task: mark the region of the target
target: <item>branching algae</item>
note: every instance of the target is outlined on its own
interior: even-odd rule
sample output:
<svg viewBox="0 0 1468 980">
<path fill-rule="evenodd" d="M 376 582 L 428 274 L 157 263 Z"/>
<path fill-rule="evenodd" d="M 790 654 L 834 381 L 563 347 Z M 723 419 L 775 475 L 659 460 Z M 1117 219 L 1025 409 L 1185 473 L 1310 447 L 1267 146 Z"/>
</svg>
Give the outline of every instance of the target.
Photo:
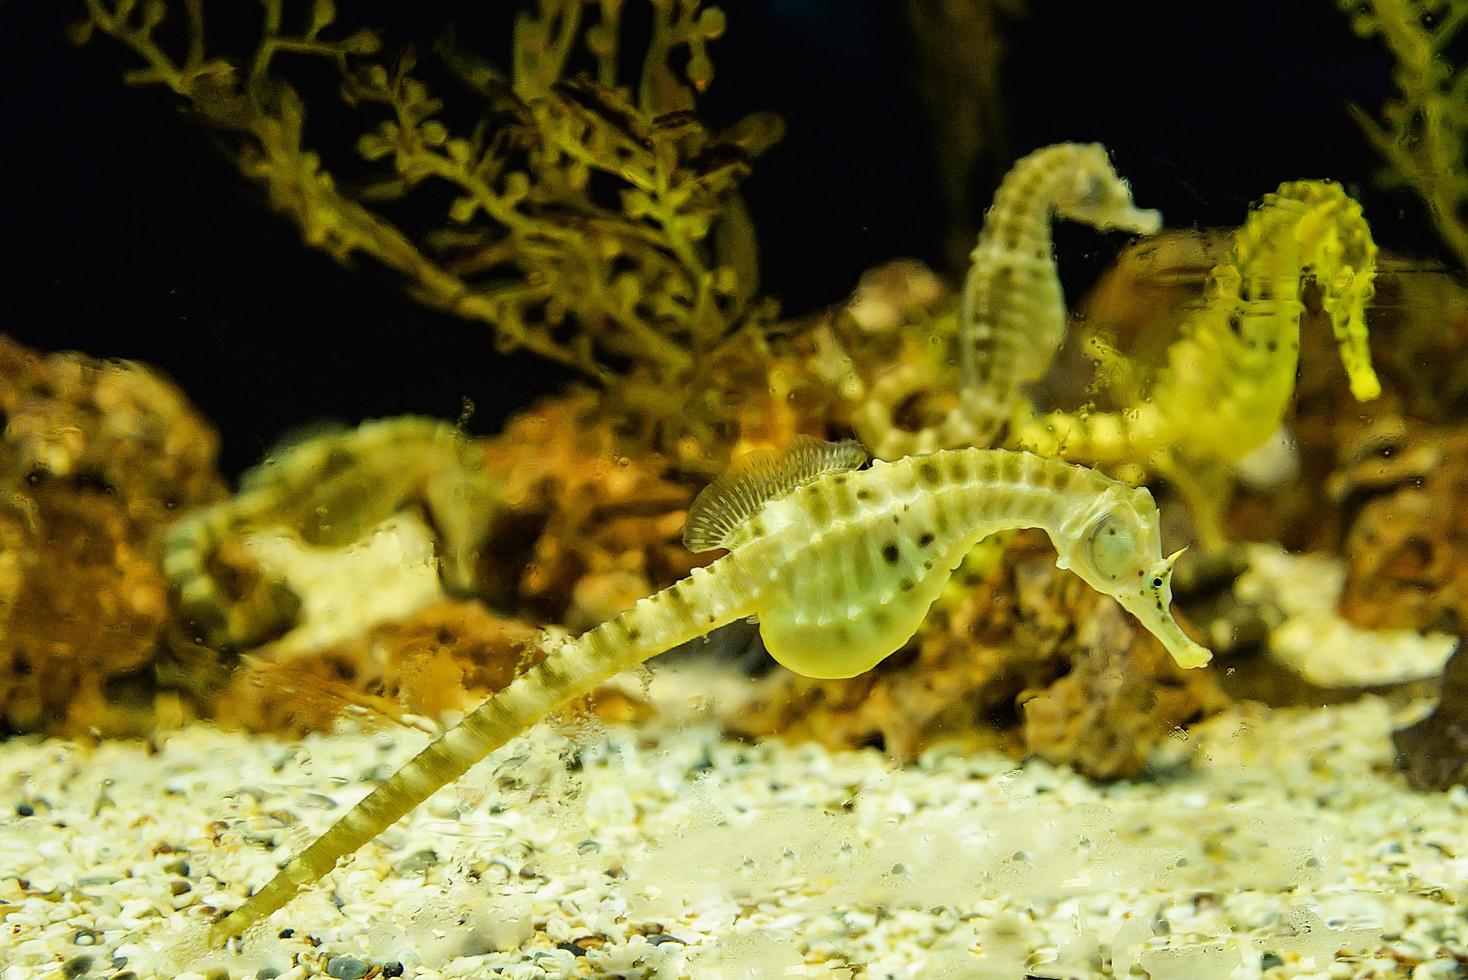
<svg viewBox="0 0 1468 980">
<path fill-rule="evenodd" d="M 1192 503 L 1202 537 L 1210 545 L 1222 541 L 1215 504 L 1219 494 L 1204 481 L 1265 442 L 1278 430 L 1295 384 L 1304 283 L 1317 283 L 1356 400 L 1376 398 L 1381 390 L 1370 360 L 1365 312 L 1373 296 L 1377 249 L 1359 206 L 1338 184 L 1326 181 L 1289 181 L 1264 198 L 1234 238 L 1230 255 L 1209 273 L 1202 307 L 1182 325 L 1181 335 L 1168 349 L 1165 362 L 1151 378 L 1124 361 L 1112 373 L 1137 379 L 1124 396 L 1126 408 L 1109 412 L 1053 412 L 1017 426 L 1016 443 L 1039 453 L 1103 464 L 1142 462 L 1173 480 Z"/>
<path fill-rule="evenodd" d="M 902 363 L 877 380 L 853 418 L 854 429 L 882 459 L 963 446 L 990 446 L 1022 404 L 1021 387 L 1045 375 L 1066 331 L 1066 308 L 1053 252 L 1051 222 L 1056 216 L 1100 229 L 1152 234 L 1162 225 L 1158 211 L 1136 209 L 1127 183 L 1117 175 L 1102 144 L 1061 143 L 1038 149 L 1016 163 L 999 186 L 974 249 L 963 289 L 957 338 L 960 385 L 957 402 L 936 423 L 914 431 L 899 427 L 893 420 L 898 407 L 929 384 L 920 365 Z"/>
<path fill-rule="evenodd" d="M 1113 597 L 1159 638 L 1180 666 L 1201 667 L 1211 654 L 1184 634 L 1170 614 L 1173 557 L 1161 557 L 1157 513 L 1151 495 L 1078 465 L 1021 452 L 972 449 L 944 451 L 858 469 L 866 454 L 856 442 L 831 444 L 801 437 L 782 455 L 755 455 L 709 486 L 691 507 L 684 538 L 692 551 L 728 548 L 727 555 L 553 651 L 415 757 L 297 856 L 244 905 L 214 925 L 209 939 L 219 945 L 259 921 L 493 750 L 607 678 L 675 646 L 742 618 L 756 616 L 769 653 L 793 671 L 819 678 L 851 677 L 866 671 L 908 641 L 965 555 L 985 536 L 1008 529 L 1042 527 L 1054 542 L 1059 567 L 1072 569 L 1092 587 Z"/>
<path fill-rule="evenodd" d="M 1468 202 L 1468 169 L 1463 154 L 1468 141 L 1468 70 L 1452 62 L 1450 48 L 1461 48 L 1461 30 L 1468 17 L 1468 3 L 1463 0 L 1336 0 L 1358 35 L 1378 38 L 1391 53 L 1395 62 L 1392 77 L 1398 93 L 1383 104 L 1376 119 L 1357 106 L 1350 107 L 1368 140 L 1390 166 L 1394 181 L 1407 183 L 1425 203 L 1438 232 L 1463 267 L 1468 268 L 1468 226 L 1464 220 L 1464 207 Z"/>
<path fill-rule="evenodd" d="M 716 135 L 695 114 L 695 98 L 714 78 L 707 47 L 726 30 L 723 11 L 696 0 L 646 0 L 652 33 L 644 45 L 628 39 L 622 0 L 542 0 L 516 16 L 511 64 L 499 68 L 443 37 L 434 47 L 435 58 L 462 86 L 435 93 L 421 75 L 412 48 L 389 54 L 377 33 L 340 26 L 335 3 L 261 0 L 258 48 L 251 54 L 219 49 L 206 29 L 205 0 L 86 0 L 87 18 L 73 31 L 76 41 L 106 35 L 130 49 L 143 63 L 126 81 L 166 89 L 189 108 L 194 119 L 214 132 L 244 177 L 264 190 L 272 207 L 298 224 L 306 242 L 343 261 L 366 257 L 397 273 L 413 296 L 425 305 L 488 326 L 502 350 L 522 348 L 597 379 L 644 418 L 687 431 L 708 420 L 690 416 L 682 392 L 697 389 L 710 352 L 773 317 L 774 303 L 758 298 L 756 237 L 737 190 L 755 157 L 780 138 L 783 123 L 771 114 L 752 114 Z M 336 74 L 348 119 L 308 128 L 300 62 L 313 62 Z M 312 137 L 335 129 L 358 133 L 356 160 L 335 161 Z M 445 220 L 420 232 L 423 209 L 446 206 Z M 338 108 L 322 99 L 308 107 L 320 117 Z"/>
</svg>

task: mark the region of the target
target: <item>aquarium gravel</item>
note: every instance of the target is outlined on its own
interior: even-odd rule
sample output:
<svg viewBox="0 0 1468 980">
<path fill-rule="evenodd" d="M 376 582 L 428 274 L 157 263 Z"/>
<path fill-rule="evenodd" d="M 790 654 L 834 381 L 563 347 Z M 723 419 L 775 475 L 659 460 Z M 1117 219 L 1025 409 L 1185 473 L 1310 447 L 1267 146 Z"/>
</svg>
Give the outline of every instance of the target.
<svg viewBox="0 0 1468 980">
<path fill-rule="evenodd" d="M 877 751 L 837 752 L 773 740 L 754 745 L 726 739 L 708 719 L 673 711 L 643 728 L 539 725 L 397 825 L 227 953 L 206 951 L 202 937 L 214 910 L 226 910 L 425 741 L 423 733 L 398 730 L 313 736 L 297 744 L 191 726 L 141 743 L 13 739 L 0 746 L 0 804 L 12 812 L 0 844 L 0 977 L 402 977 L 727 976 L 971 977 L 1149 975 L 1153 977 L 1458 976 L 1467 957 L 1468 793 L 1415 794 L 1393 769 L 1387 703 L 1372 699 L 1314 711 L 1239 707 L 1168 746 L 1150 779 L 1102 786 L 1038 761 L 1017 768 L 1000 754 L 937 748 L 899 769 Z M 659 702 L 685 704 L 712 691 L 706 672 L 668 669 L 652 685 Z"/>
</svg>

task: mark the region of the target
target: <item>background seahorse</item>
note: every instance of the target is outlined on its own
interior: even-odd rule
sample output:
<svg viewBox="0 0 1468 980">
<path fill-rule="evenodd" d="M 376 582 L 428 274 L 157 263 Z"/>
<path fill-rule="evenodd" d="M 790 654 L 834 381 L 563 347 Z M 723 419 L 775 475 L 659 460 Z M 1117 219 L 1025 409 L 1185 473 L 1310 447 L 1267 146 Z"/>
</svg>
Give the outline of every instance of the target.
<svg viewBox="0 0 1468 980">
<path fill-rule="evenodd" d="M 1202 307 L 1185 321 L 1162 366 L 1151 376 L 1112 353 L 1113 375 L 1131 379 L 1119 411 L 1055 412 L 1017 424 L 1015 443 L 1041 453 L 1095 463 L 1141 463 L 1172 480 L 1191 503 L 1201 539 L 1209 545 L 1221 543 L 1221 480 L 1229 465 L 1268 441 L 1280 426 L 1294 385 L 1298 359 L 1303 285 L 1314 280 L 1333 329 L 1354 397 L 1363 401 L 1375 398 L 1381 390 L 1370 360 L 1365 312 L 1373 296 L 1377 249 L 1358 203 L 1333 181 L 1293 181 L 1266 195 L 1234 237 L 1230 255 L 1209 273 Z"/>
<path fill-rule="evenodd" d="M 214 569 L 217 550 L 251 530 L 278 528 L 309 545 L 338 548 L 354 543 L 378 523 L 400 511 L 414 507 L 425 515 L 438 538 L 441 581 L 451 590 L 465 594 L 474 588 L 474 562 L 498 515 L 499 489 L 486 474 L 470 440 L 453 425 L 434 419 L 406 416 L 368 422 L 354 429 L 315 436 L 278 451 L 242 478 L 240 491 L 235 497 L 186 514 L 170 528 L 165 543 L 164 566 L 183 612 L 212 648 L 246 649 L 283 632 L 294 622 L 300 600 L 284 582 L 265 575 L 241 593 L 237 583 L 222 583 Z"/>
<path fill-rule="evenodd" d="M 1156 506 L 1147 490 L 1130 488 L 1083 466 L 1020 452 L 972 449 L 941 452 L 855 470 L 866 457 L 858 443 L 822 443 L 804 436 L 782 455 L 756 455 L 708 487 L 691 508 L 684 539 L 694 552 L 726 547 L 730 553 L 603 624 L 561 645 L 421 752 L 291 861 L 244 905 L 214 926 L 210 940 L 220 944 L 260 920 L 491 751 L 608 677 L 719 627 L 756 614 L 767 650 L 783 665 L 809 676 L 838 679 L 863 673 L 908 641 L 959 564 L 980 540 L 1001 530 L 1042 527 L 1056 545 L 1058 566 L 1072 569 L 1093 588 L 1112 596 L 1160 640 L 1182 667 L 1206 664 L 1211 654 L 1181 632 L 1170 611 L 1172 566 L 1177 556 L 1161 557 Z"/>
<path fill-rule="evenodd" d="M 1019 406 L 1021 386 L 1044 376 L 1065 334 L 1066 308 L 1053 252 L 1052 218 L 1059 217 L 1102 229 L 1152 234 L 1162 225 L 1159 212 L 1135 208 L 1128 184 L 1117 174 L 1101 144 L 1060 143 L 1038 149 L 1016 162 L 1000 184 L 975 246 L 964 285 L 956 339 L 960 374 L 958 401 L 934 424 L 915 431 L 895 425 L 894 412 L 912 397 L 937 386 L 921 364 L 899 363 L 875 380 L 865 402 L 853 417 L 853 428 L 879 459 L 890 459 L 946 448 L 991 445 Z"/>
</svg>

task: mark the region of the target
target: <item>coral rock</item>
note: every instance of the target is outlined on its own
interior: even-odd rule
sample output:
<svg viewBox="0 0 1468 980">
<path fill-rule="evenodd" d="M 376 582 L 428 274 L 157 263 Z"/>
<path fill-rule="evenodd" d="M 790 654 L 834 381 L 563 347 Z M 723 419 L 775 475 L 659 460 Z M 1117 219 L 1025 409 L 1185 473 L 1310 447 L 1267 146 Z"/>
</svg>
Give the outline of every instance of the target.
<svg viewBox="0 0 1468 980">
<path fill-rule="evenodd" d="M 497 537 L 489 542 L 490 560 L 482 564 L 515 577 L 498 585 L 503 598 L 538 620 L 558 623 L 575 632 L 598 624 L 641 597 L 674 582 L 705 561 L 694 558 L 682 547 L 680 536 L 692 489 L 668 477 L 669 461 L 622 436 L 591 394 L 575 391 L 566 397 L 544 400 L 512 421 L 503 434 L 485 441 L 484 452 L 490 472 L 502 483 L 504 512 Z"/>
<path fill-rule="evenodd" d="M 1444 790 L 1457 783 L 1468 785 L 1468 658 L 1461 647 L 1450 660 L 1443 675 L 1439 704 L 1432 714 L 1412 726 L 1394 733 L 1393 739 L 1410 781 L 1416 788 Z"/>
<path fill-rule="evenodd" d="M 1368 628 L 1446 629 L 1451 632 L 1468 620 L 1468 474 L 1468 430 L 1432 429 L 1368 445 L 1355 463 L 1332 481 L 1333 490 L 1344 505 L 1360 504 L 1346 537 L 1345 553 L 1349 567 L 1340 612 L 1349 621 Z"/>
<path fill-rule="evenodd" d="M 151 718 L 152 661 L 168 615 L 167 586 L 158 565 L 160 531 L 176 510 L 221 497 L 224 488 L 214 466 L 217 438 L 174 385 L 143 366 L 125 361 L 101 361 L 70 353 L 44 356 L 0 337 L 0 406 L 5 424 L 0 440 L 0 727 L 58 733 L 134 731 Z"/>
<path fill-rule="evenodd" d="M 354 707 L 380 717 L 398 720 L 408 713 L 437 719 L 449 712 L 469 710 L 488 694 L 503 688 L 530 659 L 538 631 L 530 625 L 493 614 L 475 602 L 442 601 L 425 607 L 406 619 L 378 624 L 361 634 L 327 647 L 273 659 L 267 646 L 258 657 L 250 657 L 215 700 L 215 720 L 253 730 L 299 733 L 330 728 L 334 720 Z"/>
</svg>

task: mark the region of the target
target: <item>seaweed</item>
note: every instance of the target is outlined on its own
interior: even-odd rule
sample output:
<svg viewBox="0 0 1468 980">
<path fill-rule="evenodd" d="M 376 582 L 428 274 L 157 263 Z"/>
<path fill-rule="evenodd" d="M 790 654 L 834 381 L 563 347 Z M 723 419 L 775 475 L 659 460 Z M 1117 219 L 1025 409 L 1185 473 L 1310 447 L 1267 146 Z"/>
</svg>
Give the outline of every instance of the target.
<svg viewBox="0 0 1468 980">
<path fill-rule="evenodd" d="M 1463 267 L 1468 267 L 1468 231 L 1464 211 L 1468 204 L 1468 167 L 1463 156 L 1468 137 L 1468 73 L 1452 63 L 1448 52 L 1468 16 L 1468 3 L 1463 0 L 1337 0 L 1341 10 L 1349 16 L 1353 30 L 1363 38 L 1379 38 L 1394 58 L 1392 77 L 1398 93 L 1383 103 L 1376 118 L 1357 105 L 1350 108 L 1366 137 L 1390 167 L 1387 183 L 1407 186 L 1421 198 L 1439 235 Z"/>
<path fill-rule="evenodd" d="M 709 421 L 684 410 L 681 392 L 697 387 L 714 351 L 771 320 L 776 307 L 758 296 L 756 238 L 737 191 L 754 158 L 780 138 L 779 117 L 756 113 L 715 134 L 695 115 L 695 95 L 714 79 L 707 45 L 725 31 L 724 13 L 697 0 L 648 0 L 652 25 L 635 82 L 620 77 L 634 44 L 625 44 L 621 0 L 541 0 L 515 18 L 511 65 L 505 71 L 467 51 L 449 34 L 434 45 L 438 63 L 470 93 L 467 109 L 430 89 L 412 46 L 391 51 L 374 30 L 342 28 L 332 0 L 262 0 L 257 48 L 252 52 L 214 50 L 202 0 L 86 0 L 87 17 L 72 32 L 79 44 L 100 33 L 123 44 L 144 63 L 124 77 L 130 84 L 162 87 L 178 98 L 196 121 L 217 137 L 244 177 L 264 190 L 271 207 L 299 225 L 304 241 L 342 261 L 365 256 L 398 273 L 411 295 L 426 305 L 490 327 L 501 350 L 525 349 L 598 380 L 633 410 L 630 414 L 680 431 Z M 326 113 L 330 100 L 302 95 L 312 60 L 333 71 L 347 121 L 329 120 L 318 129 L 355 128 L 357 160 L 328 165 L 325 150 L 313 148 L 306 111 Z"/>
</svg>

